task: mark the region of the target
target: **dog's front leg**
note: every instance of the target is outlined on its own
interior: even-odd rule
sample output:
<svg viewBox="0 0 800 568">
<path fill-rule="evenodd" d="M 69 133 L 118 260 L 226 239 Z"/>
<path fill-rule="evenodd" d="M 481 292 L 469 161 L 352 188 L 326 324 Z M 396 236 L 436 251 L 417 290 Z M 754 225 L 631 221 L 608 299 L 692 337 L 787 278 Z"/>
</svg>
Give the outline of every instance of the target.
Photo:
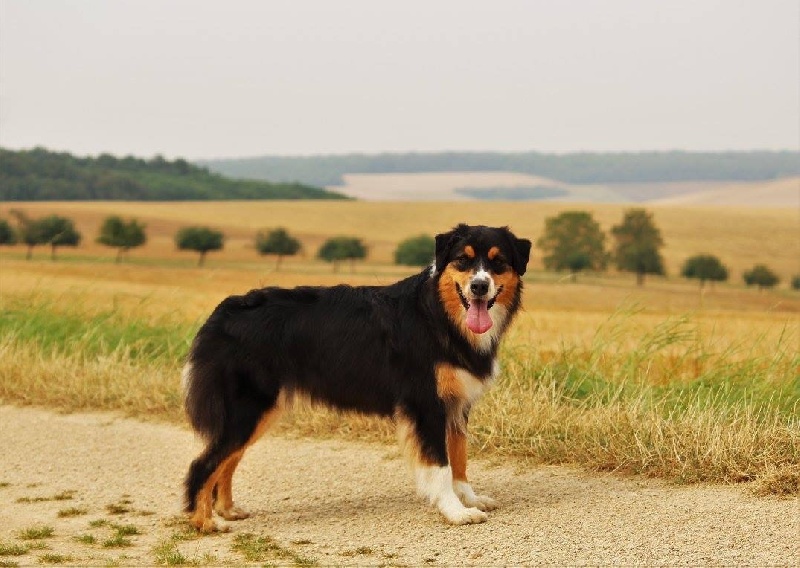
<svg viewBox="0 0 800 568">
<path fill-rule="evenodd" d="M 448 462 L 447 455 L 444 412 L 439 416 L 426 416 L 415 419 L 410 417 L 410 413 L 398 411 L 396 417 L 401 445 L 413 465 L 418 493 L 432 505 L 436 506 L 448 521 L 453 524 L 467 524 L 484 522 L 488 519 L 486 513 L 475 507 L 465 507 L 454 491 L 453 472 Z"/>
<path fill-rule="evenodd" d="M 454 492 L 465 506 L 474 507 L 482 511 L 490 511 L 497 508 L 497 502 L 488 496 L 476 495 L 467 480 L 466 471 L 467 456 L 466 449 L 466 434 L 460 425 L 451 425 L 447 431 L 447 443 L 448 455 L 452 470 Z"/>
<path fill-rule="evenodd" d="M 425 465 L 418 465 L 415 472 L 418 492 L 440 511 L 450 523 L 458 525 L 485 522 L 489 516 L 477 507 L 466 507 L 455 493 L 452 472 L 450 466 Z"/>
</svg>

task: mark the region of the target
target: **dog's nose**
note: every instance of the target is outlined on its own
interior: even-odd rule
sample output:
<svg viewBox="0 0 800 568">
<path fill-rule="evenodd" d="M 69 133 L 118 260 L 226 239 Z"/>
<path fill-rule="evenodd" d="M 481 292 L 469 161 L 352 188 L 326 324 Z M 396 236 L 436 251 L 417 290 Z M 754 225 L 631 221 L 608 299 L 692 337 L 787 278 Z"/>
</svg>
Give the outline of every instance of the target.
<svg viewBox="0 0 800 568">
<path fill-rule="evenodd" d="M 489 288 L 489 284 L 488 280 L 484 279 L 473 279 L 470 284 L 470 290 L 472 294 L 478 297 L 485 296 L 488 292 Z"/>
</svg>

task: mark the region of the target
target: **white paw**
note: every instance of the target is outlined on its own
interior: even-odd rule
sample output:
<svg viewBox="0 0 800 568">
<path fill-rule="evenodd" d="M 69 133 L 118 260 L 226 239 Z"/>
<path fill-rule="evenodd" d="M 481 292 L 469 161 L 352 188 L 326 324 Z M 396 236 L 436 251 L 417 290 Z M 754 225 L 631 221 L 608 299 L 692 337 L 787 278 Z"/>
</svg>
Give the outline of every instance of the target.
<svg viewBox="0 0 800 568">
<path fill-rule="evenodd" d="M 489 516 L 484 512 L 476 508 L 463 508 L 456 511 L 443 512 L 449 523 L 456 525 L 472 524 L 486 522 Z"/>
<path fill-rule="evenodd" d="M 497 509 L 498 505 L 497 501 L 487 496 L 481 495 L 475 495 L 469 499 L 461 499 L 465 506 L 477 508 L 482 511 L 491 511 Z"/>
<path fill-rule="evenodd" d="M 493 499 L 487 496 L 476 495 L 468 482 L 457 480 L 453 484 L 454 491 L 462 503 L 467 507 L 473 507 L 485 511 L 490 511 L 498 508 L 498 503 Z"/>
</svg>

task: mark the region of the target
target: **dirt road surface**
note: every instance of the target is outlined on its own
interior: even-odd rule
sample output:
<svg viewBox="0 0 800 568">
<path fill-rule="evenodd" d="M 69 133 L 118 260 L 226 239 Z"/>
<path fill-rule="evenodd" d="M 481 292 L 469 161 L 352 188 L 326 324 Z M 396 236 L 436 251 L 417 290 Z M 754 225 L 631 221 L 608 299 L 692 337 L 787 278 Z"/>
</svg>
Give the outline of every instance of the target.
<svg viewBox="0 0 800 568">
<path fill-rule="evenodd" d="M 800 508 L 798 499 L 755 498 L 744 487 L 674 486 L 658 481 L 589 474 L 561 467 L 525 467 L 471 462 L 470 471 L 475 489 L 499 500 L 501 508 L 491 513 L 488 523 L 457 527 L 447 526 L 437 512 L 416 498 L 410 476 L 395 448 L 340 441 L 299 440 L 268 436 L 249 451 L 234 479 L 236 502 L 252 512 L 251 518 L 233 523 L 231 533 L 196 538 L 185 530 L 181 515 L 181 480 L 201 445 L 187 429 L 158 423 L 142 422 L 104 413 L 59 415 L 45 410 L 0 406 L 0 431 L 2 435 L 0 561 L 8 564 L 143 565 L 171 562 L 241 565 L 246 557 L 234 548 L 237 534 L 275 539 L 267 563 L 286 564 L 417 566 L 582 565 L 800 565 Z M 51 537 L 28 540 L 21 538 L 26 529 L 44 526 L 54 529 Z M 115 527 L 134 525 L 138 533 L 114 542 Z"/>
</svg>

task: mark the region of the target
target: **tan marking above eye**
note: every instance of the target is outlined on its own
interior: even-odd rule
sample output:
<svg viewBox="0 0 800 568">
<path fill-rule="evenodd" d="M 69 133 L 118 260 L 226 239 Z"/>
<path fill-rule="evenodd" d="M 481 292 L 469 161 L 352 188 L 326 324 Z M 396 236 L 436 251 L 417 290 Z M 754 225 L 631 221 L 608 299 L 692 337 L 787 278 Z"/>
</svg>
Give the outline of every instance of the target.
<svg viewBox="0 0 800 568">
<path fill-rule="evenodd" d="M 499 248 L 495 246 L 494 246 L 489 249 L 487 256 L 489 260 L 493 260 L 500 252 Z"/>
<path fill-rule="evenodd" d="M 473 247 L 467 244 L 464 248 L 464 254 L 470 258 L 475 258 L 476 255 Z"/>
</svg>

